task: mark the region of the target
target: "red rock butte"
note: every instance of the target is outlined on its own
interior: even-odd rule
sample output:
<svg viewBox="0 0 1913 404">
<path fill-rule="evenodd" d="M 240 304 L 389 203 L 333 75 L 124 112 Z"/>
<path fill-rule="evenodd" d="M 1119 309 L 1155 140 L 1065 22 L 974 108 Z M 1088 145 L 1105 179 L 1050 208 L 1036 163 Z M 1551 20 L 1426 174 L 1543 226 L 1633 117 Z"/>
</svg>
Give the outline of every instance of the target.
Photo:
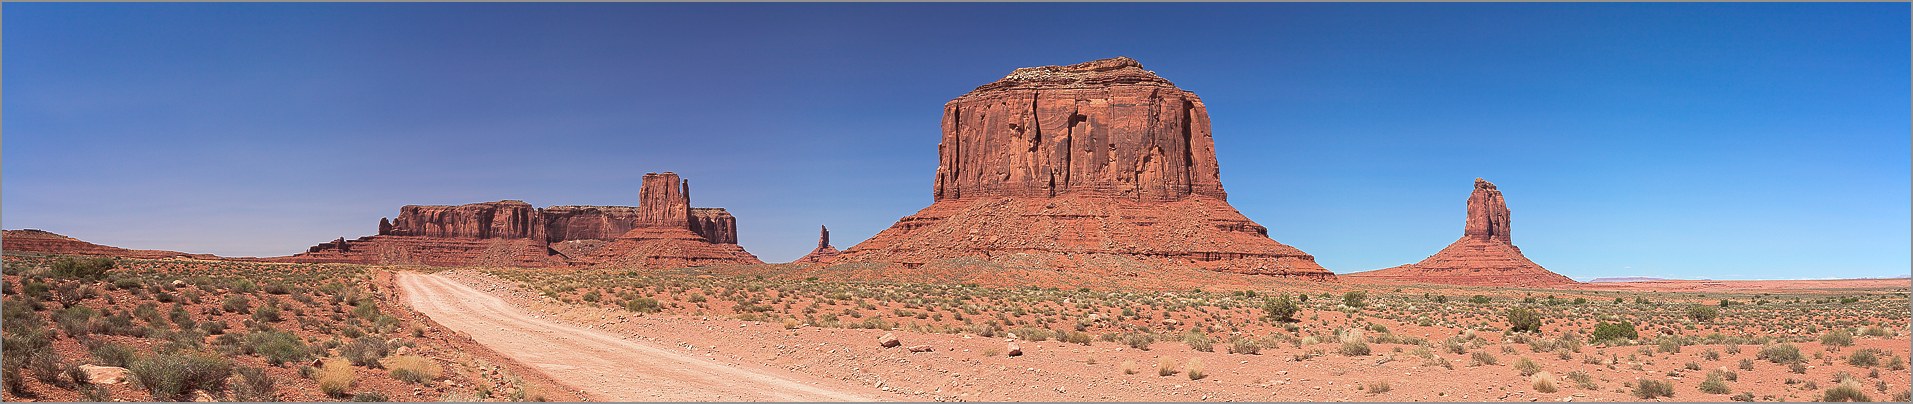
<svg viewBox="0 0 1913 404">
<path fill-rule="evenodd" d="M 1047 267 L 1063 268 L 1113 257 L 1146 265 L 1325 279 L 1334 277 L 1308 254 L 1268 238 L 1266 228 L 1246 218 L 1225 201 L 1206 109 L 1196 94 L 1180 89 L 1130 58 L 1120 57 L 1071 65 L 1022 68 L 945 104 L 938 164 L 933 187 L 934 203 L 843 253 L 837 261 L 898 263 L 910 269 L 934 262 L 1011 258 L 1026 262 L 1033 257 Z"/>
<path fill-rule="evenodd" d="M 608 265 L 622 267 L 665 268 L 725 264 L 756 264 L 762 262 L 737 244 L 736 219 L 722 208 L 690 208 L 689 184 L 673 172 L 645 174 L 640 191 L 639 206 L 556 206 L 538 209 L 525 202 L 513 200 L 461 205 L 410 205 L 402 207 L 396 220 L 380 219 L 378 235 L 349 240 L 341 238 L 309 248 L 306 252 L 271 260 L 298 262 L 338 262 L 372 264 L 409 264 L 443 266 L 510 266 L 543 267 L 573 265 Z"/>
<path fill-rule="evenodd" d="M 817 246 L 813 251 L 802 257 L 792 262 L 795 263 L 829 263 L 834 261 L 840 255 L 840 251 L 831 244 L 829 231 L 826 226 L 820 226 L 820 234 Z"/>
<path fill-rule="evenodd" d="M 1573 285 L 1579 283 L 1567 277 L 1550 271 L 1526 258 L 1511 241 L 1511 216 L 1501 191 L 1491 182 L 1476 178 L 1474 189 L 1467 202 L 1467 212 L 1463 236 L 1435 254 L 1417 263 L 1346 275 L 1351 277 L 1413 282 L 1491 286 L 1552 286 Z"/>
</svg>

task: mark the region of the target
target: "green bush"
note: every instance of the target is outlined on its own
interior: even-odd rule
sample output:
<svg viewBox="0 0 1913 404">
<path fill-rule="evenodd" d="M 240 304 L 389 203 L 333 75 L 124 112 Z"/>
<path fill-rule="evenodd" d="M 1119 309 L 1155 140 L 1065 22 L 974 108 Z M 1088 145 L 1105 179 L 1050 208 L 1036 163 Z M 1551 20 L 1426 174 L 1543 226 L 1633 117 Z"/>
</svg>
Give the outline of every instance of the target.
<svg viewBox="0 0 1913 404">
<path fill-rule="evenodd" d="M 1300 311 L 1300 307 L 1286 293 L 1277 298 L 1266 299 L 1263 303 L 1262 308 L 1264 312 L 1264 319 L 1276 323 L 1296 322 L 1295 315 Z"/>
<path fill-rule="evenodd" d="M 290 333 L 274 331 L 264 331 L 246 334 L 246 342 L 248 350 L 265 358 L 268 364 L 275 366 L 302 361 L 307 358 L 309 350 L 296 335 Z"/>
<path fill-rule="evenodd" d="M 1885 352 L 1875 348 L 1859 349 L 1851 353 L 1847 359 L 1847 363 L 1854 366 L 1863 367 L 1872 367 L 1880 364 L 1880 355 Z"/>
<path fill-rule="evenodd" d="M 53 263 L 47 276 L 59 278 L 90 280 L 98 280 L 103 279 L 108 271 L 114 267 L 115 263 L 114 259 L 101 257 L 91 258 L 80 258 L 66 257 L 58 260 Z"/>
<path fill-rule="evenodd" d="M 270 304 L 266 304 L 258 307 L 252 314 L 252 319 L 258 323 L 267 323 L 278 322 L 283 320 L 280 309 L 276 305 Z"/>
<path fill-rule="evenodd" d="M 1697 322 L 1706 322 L 1711 321 L 1719 317 L 1719 310 L 1715 308 L 1702 305 L 1695 305 L 1688 307 L 1687 316 Z"/>
<path fill-rule="evenodd" d="M 1613 323 L 1601 322 L 1596 325 L 1591 337 L 1591 342 L 1597 342 L 1619 340 L 1631 340 L 1639 338 L 1638 332 L 1632 323 L 1622 322 Z"/>
<path fill-rule="evenodd" d="M 1183 341 L 1193 350 L 1203 352 L 1213 352 L 1213 340 L 1207 335 L 1199 331 L 1190 331 L 1183 336 Z"/>
<path fill-rule="evenodd" d="M 1512 332 L 1539 332 L 1542 324 L 1542 319 L 1539 313 L 1533 310 L 1525 308 L 1515 308 L 1509 310 L 1506 315 L 1508 321 Z"/>
<path fill-rule="evenodd" d="M 191 352 L 179 354 L 162 354 L 135 361 L 128 370 L 134 379 L 157 400 L 186 401 L 193 390 L 202 390 L 212 393 L 223 392 L 232 371 L 232 363 L 227 359 L 207 353 Z"/>
<path fill-rule="evenodd" d="M 1486 304 L 1492 301 L 1490 297 L 1483 295 L 1474 295 L 1469 298 L 1469 302 L 1476 304 Z"/>
<path fill-rule="evenodd" d="M 100 340 L 89 340 L 87 345 L 91 355 L 98 360 L 100 365 L 120 367 L 126 367 L 137 359 L 137 353 L 133 348 L 122 344 Z"/>
<path fill-rule="evenodd" d="M 1366 306 L 1367 293 L 1363 291 L 1351 291 L 1345 293 L 1343 296 L 1343 304 L 1349 307 L 1360 308 Z"/>
<path fill-rule="evenodd" d="M 1762 347 L 1756 355 L 1757 359 L 1767 360 L 1774 363 L 1780 364 L 1797 363 L 1802 361 L 1802 356 L 1798 348 L 1792 344 L 1784 343 Z"/>
<path fill-rule="evenodd" d="M 250 301 L 245 295 L 231 295 L 222 300 L 221 306 L 223 310 L 230 313 L 249 314 L 251 310 Z"/>
<path fill-rule="evenodd" d="M 1853 334 L 1845 329 L 1834 329 L 1821 336 L 1820 340 L 1824 345 L 1833 346 L 1849 346 L 1853 345 Z"/>
<path fill-rule="evenodd" d="M 642 313 L 656 313 L 662 310 L 659 302 L 655 299 L 647 297 L 637 297 L 626 302 L 625 307 L 630 311 Z"/>
<path fill-rule="evenodd" d="M 1338 352 L 1346 356 L 1365 356 L 1371 354 L 1371 349 L 1366 342 L 1357 340 L 1344 342 L 1339 349 Z"/>
<path fill-rule="evenodd" d="M 1701 392 L 1712 394 L 1726 394 L 1732 391 L 1727 385 L 1721 372 L 1715 372 L 1710 372 L 1702 383 L 1697 387 Z"/>
<path fill-rule="evenodd" d="M 1860 402 L 1868 402 L 1872 400 L 1865 394 L 1864 389 L 1857 381 L 1849 379 L 1841 382 L 1825 391 L 1821 401 L 1830 402 L 1841 402 L 1845 401 Z"/>
</svg>

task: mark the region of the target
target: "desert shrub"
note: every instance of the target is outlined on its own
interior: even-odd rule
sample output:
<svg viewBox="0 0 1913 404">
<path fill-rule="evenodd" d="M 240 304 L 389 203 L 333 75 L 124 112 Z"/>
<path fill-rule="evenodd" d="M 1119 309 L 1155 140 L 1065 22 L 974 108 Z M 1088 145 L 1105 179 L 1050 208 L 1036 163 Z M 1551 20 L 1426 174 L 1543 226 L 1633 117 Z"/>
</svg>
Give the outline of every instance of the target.
<svg viewBox="0 0 1913 404">
<path fill-rule="evenodd" d="M 59 278 L 89 280 L 98 280 L 104 278 L 108 271 L 114 267 L 115 263 L 113 259 L 104 257 L 90 258 L 79 258 L 67 257 L 54 261 L 47 275 L 51 277 Z"/>
<path fill-rule="evenodd" d="M 1542 320 L 1540 314 L 1531 309 L 1523 308 L 1515 308 L 1509 310 L 1506 314 L 1506 318 L 1510 325 L 1511 332 L 1537 332 L 1541 330 Z"/>
<path fill-rule="evenodd" d="M 1865 394 L 1863 386 L 1857 381 L 1849 379 L 1841 382 L 1825 391 L 1821 401 L 1830 402 L 1841 402 L 1845 401 L 1858 402 L 1868 402 L 1872 400 Z"/>
<path fill-rule="evenodd" d="M 1730 397 L 1731 401 L 1742 402 L 1754 402 L 1755 396 L 1752 392 L 1744 391 Z"/>
<path fill-rule="evenodd" d="M 1058 337 L 1059 341 L 1067 343 L 1073 343 L 1083 345 L 1090 345 L 1093 341 L 1093 337 L 1089 334 L 1085 332 L 1064 331 L 1060 333 Z"/>
<path fill-rule="evenodd" d="M 1820 341 L 1825 345 L 1832 346 L 1849 346 L 1853 345 L 1853 334 L 1845 329 L 1834 329 L 1824 334 L 1820 337 Z"/>
<path fill-rule="evenodd" d="M 357 338 L 340 348 L 340 355 L 347 359 L 354 366 L 380 367 L 379 360 L 383 358 L 390 352 L 384 341 L 375 336 L 369 335 Z"/>
<path fill-rule="evenodd" d="M 1521 357 L 1512 366 L 1523 376 L 1529 376 L 1540 372 L 1540 367 L 1537 363 L 1526 357 Z"/>
<path fill-rule="evenodd" d="M 1178 369 L 1176 367 L 1176 363 L 1171 359 L 1167 357 L 1162 357 L 1158 359 L 1158 376 L 1170 376 L 1178 373 Z"/>
<path fill-rule="evenodd" d="M 1146 351 L 1149 349 L 1149 345 L 1155 341 L 1151 335 L 1145 333 L 1129 332 L 1117 336 L 1117 341 L 1126 345 L 1132 348 Z"/>
<path fill-rule="evenodd" d="M 295 334 L 275 331 L 264 331 L 246 334 L 246 346 L 248 350 L 265 358 L 269 365 L 278 366 L 288 363 L 301 361 L 307 357 L 308 349 Z"/>
<path fill-rule="evenodd" d="M 275 380 L 261 368 L 253 367 L 239 367 L 234 371 L 238 376 L 238 383 L 230 387 L 233 398 L 237 401 L 254 402 L 264 402 L 277 401 Z"/>
<path fill-rule="evenodd" d="M 1363 291 L 1351 291 L 1343 294 L 1343 304 L 1349 307 L 1361 308 L 1366 306 L 1367 293 Z"/>
<path fill-rule="evenodd" d="M 1338 350 L 1339 353 L 1346 356 L 1365 356 L 1371 354 L 1371 349 L 1367 343 L 1363 341 L 1356 340 L 1344 342 Z"/>
<path fill-rule="evenodd" d="M 314 378 L 317 382 L 322 392 L 333 397 L 343 397 L 356 379 L 355 368 L 346 362 L 333 360 L 325 362 L 322 369 L 318 370 Z"/>
<path fill-rule="evenodd" d="M 244 295 L 235 294 L 229 296 L 222 300 L 221 307 L 224 311 L 231 313 L 249 314 L 251 309 L 250 300 Z"/>
<path fill-rule="evenodd" d="M 434 380 L 442 376 L 442 368 L 436 363 L 425 357 L 413 355 L 395 356 L 386 362 L 387 368 L 391 369 L 391 375 L 398 380 L 414 383 L 422 383 Z"/>
<path fill-rule="evenodd" d="M 1699 384 L 1698 389 L 1704 393 L 1715 394 L 1727 394 L 1732 390 L 1727 386 L 1723 375 L 1717 371 L 1708 374 L 1703 382 Z"/>
<path fill-rule="evenodd" d="M 1781 343 L 1762 347 L 1755 357 L 1775 363 L 1780 364 L 1796 363 L 1802 361 L 1802 356 L 1798 348 L 1791 344 Z"/>
<path fill-rule="evenodd" d="M 1264 319 L 1274 323 L 1280 323 L 1295 322 L 1296 320 L 1294 316 L 1299 312 L 1300 308 L 1298 304 L 1290 299 L 1289 295 L 1284 294 L 1277 298 L 1266 299 L 1263 303 L 1262 308 L 1264 312 Z"/>
<path fill-rule="evenodd" d="M 1490 297 L 1482 295 L 1474 295 L 1469 298 L 1469 302 L 1476 304 L 1486 304 L 1492 301 Z"/>
<path fill-rule="evenodd" d="M 1485 351 L 1476 351 L 1471 353 L 1471 363 L 1474 365 L 1494 365 L 1498 363 L 1498 359 L 1493 355 Z"/>
<path fill-rule="evenodd" d="M 90 340 L 87 345 L 90 353 L 100 364 L 105 366 L 126 367 L 137 359 L 137 352 L 132 348 L 122 344 L 101 340 Z"/>
<path fill-rule="evenodd" d="M 1576 370 L 1570 372 L 1566 375 L 1569 380 L 1574 382 L 1580 388 L 1590 390 L 1598 389 L 1598 385 L 1593 380 L 1591 375 L 1583 371 Z"/>
<path fill-rule="evenodd" d="M 54 312 L 52 316 L 55 322 L 69 337 L 78 338 L 91 334 L 106 331 L 106 324 L 96 320 L 99 316 L 97 312 L 86 306 L 70 306 Z"/>
<path fill-rule="evenodd" d="M 1677 339 L 1669 337 L 1665 337 L 1660 339 L 1657 345 L 1657 351 L 1664 353 L 1679 353 L 1681 350 L 1681 344 Z"/>
<path fill-rule="evenodd" d="M 1738 367 L 1743 370 L 1753 370 L 1754 360 L 1746 358 L 1742 358 L 1738 363 Z"/>
<path fill-rule="evenodd" d="M 1236 337 L 1231 339 L 1228 349 L 1229 353 L 1238 354 L 1258 355 L 1262 347 L 1260 343 L 1252 339 Z"/>
<path fill-rule="evenodd" d="M 278 295 L 285 295 L 290 293 L 289 288 L 284 284 L 280 282 L 272 282 L 263 287 L 263 291 L 269 294 Z"/>
<path fill-rule="evenodd" d="M 1611 323 L 1603 321 L 1598 323 L 1591 335 L 1591 342 L 1597 343 L 1605 341 L 1626 340 L 1639 339 L 1639 334 L 1632 323 L 1622 322 Z"/>
<path fill-rule="evenodd" d="M 1183 342 L 1189 346 L 1193 350 L 1203 352 L 1213 352 L 1213 341 L 1211 337 L 1199 331 L 1192 331 L 1184 334 L 1183 338 Z"/>
<path fill-rule="evenodd" d="M 387 396 L 380 392 L 374 391 L 365 391 L 352 394 L 351 402 L 385 402 L 390 401 Z M 522 397 L 518 397 L 512 401 L 523 401 Z"/>
<path fill-rule="evenodd" d="M 1687 316 L 1697 322 L 1709 322 L 1719 317 L 1719 310 L 1713 307 L 1701 305 L 1691 305 L 1687 311 Z"/>
<path fill-rule="evenodd" d="M 1199 380 L 1205 378 L 1207 375 L 1202 361 L 1198 358 L 1192 358 L 1185 366 L 1185 375 L 1191 380 Z"/>
<path fill-rule="evenodd" d="M 221 392 L 226 388 L 233 366 L 230 360 L 208 353 L 189 352 L 178 354 L 161 354 L 133 361 L 128 374 L 156 399 L 175 401 L 186 401 L 193 390 L 203 390 L 213 393 Z"/>
<path fill-rule="evenodd" d="M 1633 395 L 1638 398 L 1645 399 L 1650 399 L 1658 397 L 1672 397 L 1674 394 L 1674 388 L 1672 383 L 1664 380 L 1644 379 L 1637 380 L 1633 389 Z"/>
<path fill-rule="evenodd" d="M 1362 387 L 1370 394 L 1378 394 L 1387 392 L 1392 390 L 1392 386 L 1386 381 L 1376 381 L 1367 383 Z"/>
<path fill-rule="evenodd" d="M 1861 335 L 1871 337 L 1887 337 L 1892 335 L 1893 333 L 1886 328 L 1876 325 L 1870 326 L 1863 329 Z"/>
<path fill-rule="evenodd" d="M 264 323 L 278 322 L 283 320 L 280 310 L 277 305 L 271 304 L 264 304 L 253 311 L 251 317 L 255 322 Z"/>
<path fill-rule="evenodd" d="M 227 327 L 227 324 L 223 321 L 216 321 L 210 321 L 199 323 L 199 329 L 210 335 L 219 335 L 224 334 Z"/>
<path fill-rule="evenodd" d="M 1880 355 L 1885 352 L 1875 348 L 1868 348 L 1854 351 L 1847 357 L 1847 363 L 1853 366 L 1864 367 L 1872 367 L 1880 364 Z"/>
<path fill-rule="evenodd" d="M 627 301 L 625 307 L 630 311 L 642 313 L 656 313 L 662 310 L 659 302 L 655 299 L 647 297 L 638 297 Z"/>
<path fill-rule="evenodd" d="M 1132 360 L 1126 360 L 1119 365 L 1124 374 L 1134 374 L 1139 373 L 1138 365 Z"/>
<path fill-rule="evenodd" d="M 1557 382 L 1553 374 L 1544 371 L 1533 374 L 1530 378 L 1532 388 L 1541 393 L 1553 393 L 1558 391 Z"/>
</svg>

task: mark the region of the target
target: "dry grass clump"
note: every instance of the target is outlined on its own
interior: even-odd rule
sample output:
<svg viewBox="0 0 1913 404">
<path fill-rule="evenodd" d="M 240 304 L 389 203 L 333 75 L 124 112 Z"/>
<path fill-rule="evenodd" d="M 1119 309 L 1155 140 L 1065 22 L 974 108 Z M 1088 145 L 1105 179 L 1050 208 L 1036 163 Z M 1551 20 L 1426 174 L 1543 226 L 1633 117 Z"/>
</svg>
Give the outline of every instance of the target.
<svg viewBox="0 0 1913 404">
<path fill-rule="evenodd" d="M 1365 384 L 1364 389 L 1370 394 L 1378 394 L 1387 392 L 1393 389 L 1387 381 L 1375 381 Z"/>
<path fill-rule="evenodd" d="M 435 380 L 442 376 L 442 369 L 438 364 L 427 358 L 415 355 L 403 355 L 392 357 L 385 361 L 385 366 L 391 370 L 391 375 L 396 379 L 412 383 L 420 383 Z"/>
<path fill-rule="evenodd" d="M 1119 365 L 1123 373 L 1127 375 L 1139 373 L 1139 366 L 1135 361 L 1131 360 L 1126 360 Z"/>
<path fill-rule="evenodd" d="M 333 397 L 344 397 L 356 379 L 356 370 L 347 360 L 326 360 L 321 370 L 314 377 L 323 393 Z"/>
<path fill-rule="evenodd" d="M 1553 393 L 1558 391 L 1557 381 L 1552 373 L 1543 371 L 1534 374 L 1530 377 L 1531 385 L 1536 391 L 1543 393 Z"/>
<path fill-rule="evenodd" d="M 1526 357 L 1521 357 L 1512 366 L 1523 376 L 1531 376 L 1541 371 L 1540 367 L 1537 363 Z"/>
<path fill-rule="evenodd" d="M 1157 372 L 1159 376 L 1170 376 L 1178 373 L 1175 361 L 1167 357 L 1163 357 L 1158 360 Z"/>
<path fill-rule="evenodd" d="M 1851 379 L 1845 379 L 1835 386 L 1830 388 L 1823 393 L 1822 401 L 1829 402 L 1841 402 L 1845 401 L 1860 402 L 1867 402 L 1872 400 L 1865 393 L 1864 388 L 1858 381 Z"/>
<path fill-rule="evenodd" d="M 1198 358 L 1192 358 L 1185 366 L 1185 373 L 1190 380 L 1199 380 L 1204 378 L 1207 376 L 1203 362 Z"/>
<path fill-rule="evenodd" d="M 1726 394 L 1730 392 L 1730 388 L 1726 385 L 1725 372 L 1716 370 L 1708 374 L 1703 382 L 1697 387 L 1701 392 L 1712 394 Z"/>
</svg>

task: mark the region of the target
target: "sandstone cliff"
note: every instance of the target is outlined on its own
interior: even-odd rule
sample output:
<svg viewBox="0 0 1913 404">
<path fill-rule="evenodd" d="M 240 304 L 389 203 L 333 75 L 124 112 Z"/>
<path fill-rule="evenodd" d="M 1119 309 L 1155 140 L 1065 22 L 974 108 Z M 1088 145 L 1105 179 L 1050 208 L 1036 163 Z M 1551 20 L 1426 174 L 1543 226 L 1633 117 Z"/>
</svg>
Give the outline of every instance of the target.
<svg viewBox="0 0 1913 404">
<path fill-rule="evenodd" d="M 820 226 L 820 234 L 817 246 L 813 251 L 802 257 L 792 262 L 795 263 L 828 263 L 834 261 L 841 252 L 830 243 L 830 237 L 829 230 L 824 226 Z"/>
<path fill-rule="evenodd" d="M 1266 228 L 1248 219 L 1226 203 L 1205 106 L 1193 93 L 1180 89 L 1130 59 L 1121 57 L 1070 65 L 1016 69 L 1010 75 L 950 101 L 944 108 L 939 164 L 933 187 L 934 203 L 838 256 L 840 262 L 884 262 L 914 268 L 935 262 L 1025 262 L 1037 267 L 1090 269 L 1117 264 L 1152 268 L 1169 267 L 1326 279 L 1334 276 L 1301 251 L 1268 238 Z"/>
<path fill-rule="evenodd" d="M 1354 277 L 1410 282 L 1492 286 L 1560 286 L 1577 284 L 1572 279 L 1550 271 L 1528 259 L 1510 240 L 1510 214 L 1501 191 L 1491 183 L 1477 177 L 1474 189 L 1467 202 L 1463 236 L 1435 254 L 1417 263 L 1346 275 Z"/>
</svg>

